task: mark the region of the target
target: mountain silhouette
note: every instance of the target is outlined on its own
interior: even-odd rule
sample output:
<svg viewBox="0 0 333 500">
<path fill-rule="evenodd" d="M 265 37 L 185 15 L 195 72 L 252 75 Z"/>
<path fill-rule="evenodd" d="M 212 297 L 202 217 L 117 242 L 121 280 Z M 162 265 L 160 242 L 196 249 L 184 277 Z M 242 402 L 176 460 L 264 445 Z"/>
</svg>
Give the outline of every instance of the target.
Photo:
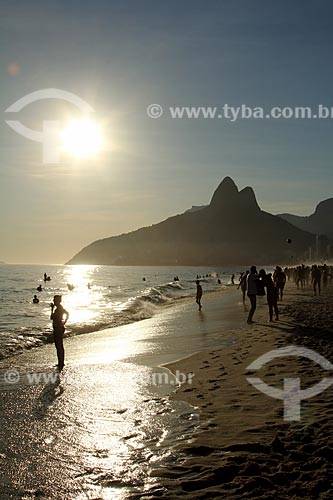
<svg viewBox="0 0 333 500">
<path fill-rule="evenodd" d="M 145 265 L 235 265 L 292 263 L 308 254 L 308 248 L 314 245 L 315 239 L 314 235 L 297 228 L 285 220 L 261 210 L 257 202 L 255 194 L 250 186 L 239 191 L 231 177 L 225 177 L 216 190 L 208 206 L 171 217 L 157 224 L 139 229 L 129 233 L 98 240 L 85 247 L 70 260 L 67 264 Z"/>
<path fill-rule="evenodd" d="M 319 203 L 316 208 L 314 213 L 312 215 L 303 217 L 290 214 L 286 213 L 278 215 L 282 218 L 299 228 L 310 232 L 316 235 L 324 235 L 333 240 L 333 198 L 329 198 Z"/>
</svg>

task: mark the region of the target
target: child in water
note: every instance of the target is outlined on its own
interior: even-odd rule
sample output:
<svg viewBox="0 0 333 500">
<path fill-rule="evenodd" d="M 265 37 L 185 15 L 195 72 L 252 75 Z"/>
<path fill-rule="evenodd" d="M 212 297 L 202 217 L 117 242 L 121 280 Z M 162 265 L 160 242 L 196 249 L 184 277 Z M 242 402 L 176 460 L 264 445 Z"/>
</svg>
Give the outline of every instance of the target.
<svg viewBox="0 0 333 500">
<path fill-rule="evenodd" d="M 202 308 L 201 302 L 202 294 L 202 288 L 198 279 L 196 282 L 197 288 L 196 299 L 196 303 L 197 303 L 199 307 L 199 312 Z"/>
<path fill-rule="evenodd" d="M 60 371 L 64 366 L 64 356 L 63 337 L 65 329 L 65 325 L 69 317 L 69 313 L 65 310 L 61 304 L 62 299 L 61 295 L 54 295 L 54 303 L 51 304 L 51 314 L 50 318 L 53 322 L 53 326 L 54 342 L 56 347 L 58 360 L 58 367 Z"/>
</svg>

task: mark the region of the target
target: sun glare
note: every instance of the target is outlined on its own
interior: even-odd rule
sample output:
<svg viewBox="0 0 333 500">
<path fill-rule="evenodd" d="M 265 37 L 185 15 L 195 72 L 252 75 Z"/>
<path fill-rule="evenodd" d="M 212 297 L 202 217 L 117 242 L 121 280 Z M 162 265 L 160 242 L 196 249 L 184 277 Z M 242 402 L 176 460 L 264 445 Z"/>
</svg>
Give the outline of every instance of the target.
<svg viewBox="0 0 333 500">
<path fill-rule="evenodd" d="M 94 157 L 102 150 L 103 142 L 103 137 L 101 129 L 98 124 L 88 119 L 80 119 L 71 121 L 62 132 L 62 144 L 64 152 L 65 152 L 79 159 Z"/>
</svg>

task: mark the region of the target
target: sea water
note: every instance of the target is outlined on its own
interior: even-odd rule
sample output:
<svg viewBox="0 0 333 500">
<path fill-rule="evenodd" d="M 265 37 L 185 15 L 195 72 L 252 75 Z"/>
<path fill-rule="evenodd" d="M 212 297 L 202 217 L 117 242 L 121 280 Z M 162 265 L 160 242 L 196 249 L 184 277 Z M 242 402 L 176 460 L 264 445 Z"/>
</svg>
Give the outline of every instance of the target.
<svg viewBox="0 0 333 500">
<path fill-rule="evenodd" d="M 52 328 L 50 317 L 50 305 L 55 294 L 61 294 L 63 306 L 69 313 L 69 319 L 66 330 L 66 336 L 81 334 L 142 320 L 159 313 L 163 307 L 170 306 L 178 301 L 195 295 L 197 275 L 201 276 L 201 283 L 204 293 L 218 290 L 229 285 L 232 274 L 236 274 L 237 283 L 240 270 L 224 268 L 174 267 L 96 266 L 75 265 L 71 266 L 47 265 L 0 265 L 0 360 L 28 348 L 41 345 L 49 341 Z M 35 294 L 39 297 L 39 303 L 34 305 L 32 301 Z M 51 280 L 44 282 L 44 273 L 50 276 Z M 37 291 L 38 285 L 42 285 L 42 292 Z M 68 285 L 73 287 L 70 291 Z"/>
<path fill-rule="evenodd" d="M 198 268 L 75 266 L 8 266 L 0 266 L 1 300 L 0 340 L 3 357 L 45 343 L 51 330 L 50 304 L 55 294 L 62 294 L 64 306 L 70 314 L 68 326 L 70 363 L 55 382 L 31 384 L 23 377 L 25 370 L 36 373 L 47 366 L 50 372 L 48 348 L 41 349 L 37 361 L 33 351 L 26 351 L 24 355 L 1 361 L 4 369 L 16 367 L 21 375 L 21 382 L 0 387 L 3 406 L 0 436 L 0 461 L 2 468 L 1 487 L 8 498 L 32 498 L 38 496 L 45 498 L 79 500 L 96 498 L 118 500 L 141 498 L 141 492 L 159 491 L 159 477 L 168 463 L 180 463 L 184 458 L 173 446 L 190 438 L 200 422 L 198 411 L 184 402 L 171 400 L 168 396 L 176 386 L 170 373 L 169 383 L 155 384 L 153 380 L 159 363 L 159 350 L 155 348 L 152 365 L 138 363 L 140 353 L 136 353 L 131 363 L 117 358 L 130 357 L 129 336 L 140 336 L 139 320 L 153 316 L 162 324 L 157 329 L 164 339 L 163 324 L 168 324 L 168 315 L 183 315 L 179 309 L 186 308 L 190 296 L 194 301 L 197 275 L 203 276 L 201 283 L 205 294 L 228 287 L 233 270 L 218 268 Z M 102 332 L 79 338 L 74 336 L 126 323 L 121 330 L 126 339 L 126 349 L 120 357 L 109 345 L 107 361 L 95 356 L 94 345 L 99 346 L 98 338 Z M 132 342 L 139 348 L 149 352 L 148 340 L 154 341 L 153 333 L 146 324 L 144 342 Z M 88 356 L 84 355 L 84 363 L 80 362 L 86 339 Z M 199 328 L 198 340 L 209 342 Z M 33 294 L 39 295 L 40 304 L 32 304 Z M 120 329 L 116 329 L 108 342 L 115 341 Z M 43 282 L 44 272 L 51 277 L 51 281 Z M 179 331 L 176 336 L 171 329 L 170 335 L 180 341 Z M 38 285 L 42 286 L 43 292 L 35 291 Z M 191 349 L 197 350 L 197 344 L 191 344 Z M 219 330 L 218 343 L 223 341 Z M 154 340 L 158 348 L 160 337 Z M 67 284 L 73 285 L 74 289 L 70 291 Z M 168 337 L 162 348 L 170 342 Z M 115 359 L 110 358 L 110 353 L 115 354 Z"/>
</svg>

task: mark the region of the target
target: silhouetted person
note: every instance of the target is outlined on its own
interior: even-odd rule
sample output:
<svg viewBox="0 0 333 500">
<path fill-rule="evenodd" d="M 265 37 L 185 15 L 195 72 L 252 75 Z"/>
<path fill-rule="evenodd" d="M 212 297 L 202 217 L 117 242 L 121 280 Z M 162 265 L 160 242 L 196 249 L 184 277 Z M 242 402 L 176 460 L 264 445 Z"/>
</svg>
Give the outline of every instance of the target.
<svg viewBox="0 0 333 500">
<path fill-rule="evenodd" d="M 245 303 L 245 298 L 247 287 L 247 279 L 249 272 L 250 271 L 246 271 L 246 273 L 242 273 L 237 289 L 241 288 L 243 304 Z"/>
<path fill-rule="evenodd" d="M 196 303 L 198 304 L 199 308 L 200 311 L 202 307 L 201 303 L 202 293 L 203 293 L 202 288 L 198 279 L 196 282 L 197 287 L 196 298 Z"/>
<path fill-rule="evenodd" d="M 328 268 L 326 264 L 325 264 L 322 269 L 323 286 L 324 290 L 325 289 L 327 288 L 328 280 Z"/>
<path fill-rule="evenodd" d="M 248 325 L 253 323 L 253 316 L 256 309 L 257 284 L 258 277 L 257 273 L 256 266 L 251 266 L 250 271 L 250 272 L 247 277 L 247 294 L 249 298 L 251 305 L 251 309 L 250 309 L 247 321 Z"/>
<path fill-rule="evenodd" d="M 314 265 L 312 269 L 311 275 L 314 293 L 314 295 L 317 295 L 317 286 L 318 288 L 318 293 L 320 296 L 321 288 L 321 272 L 317 265 Z"/>
<path fill-rule="evenodd" d="M 37 291 L 42 292 L 42 287 L 40 284 L 37 288 Z"/>
<path fill-rule="evenodd" d="M 273 277 L 274 283 L 278 291 L 278 296 L 280 296 L 280 300 L 284 299 L 283 298 L 283 292 L 286 282 L 286 276 L 281 267 L 276 265 L 276 269 Z"/>
<path fill-rule="evenodd" d="M 264 282 L 266 275 L 266 273 L 264 269 L 261 269 L 259 272 L 256 283 L 257 285 L 257 296 L 264 296 L 266 295 L 265 291 L 265 287 Z"/>
<path fill-rule="evenodd" d="M 47 273 L 44 273 L 44 280 L 46 283 L 47 279 Z"/>
<path fill-rule="evenodd" d="M 33 301 L 31 301 L 35 304 L 38 304 L 39 303 L 39 299 L 38 299 L 37 295 L 34 295 Z"/>
<path fill-rule="evenodd" d="M 50 318 L 53 322 L 53 328 L 54 342 L 56 347 L 58 360 L 58 367 L 60 371 L 64 366 L 64 353 L 63 338 L 65 329 L 65 325 L 69 317 L 69 313 L 65 310 L 61 304 L 62 299 L 61 295 L 54 295 L 54 303 L 51 304 L 51 314 Z"/>
<path fill-rule="evenodd" d="M 234 285 L 235 283 L 234 282 L 235 276 L 236 275 L 232 274 L 231 279 L 231 284 Z"/>
<path fill-rule="evenodd" d="M 278 299 L 278 291 L 272 279 L 272 273 L 266 274 L 264 270 L 261 270 L 259 273 L 262 279 L 262 282 L 267 291 L 267 301 L 269 310 L 269 314 L 270 322 L 274 321 L 273 320 L 273 309 L 275 313 L 275 318 L 277 322 L 279 320 Z"/>
</svg>

